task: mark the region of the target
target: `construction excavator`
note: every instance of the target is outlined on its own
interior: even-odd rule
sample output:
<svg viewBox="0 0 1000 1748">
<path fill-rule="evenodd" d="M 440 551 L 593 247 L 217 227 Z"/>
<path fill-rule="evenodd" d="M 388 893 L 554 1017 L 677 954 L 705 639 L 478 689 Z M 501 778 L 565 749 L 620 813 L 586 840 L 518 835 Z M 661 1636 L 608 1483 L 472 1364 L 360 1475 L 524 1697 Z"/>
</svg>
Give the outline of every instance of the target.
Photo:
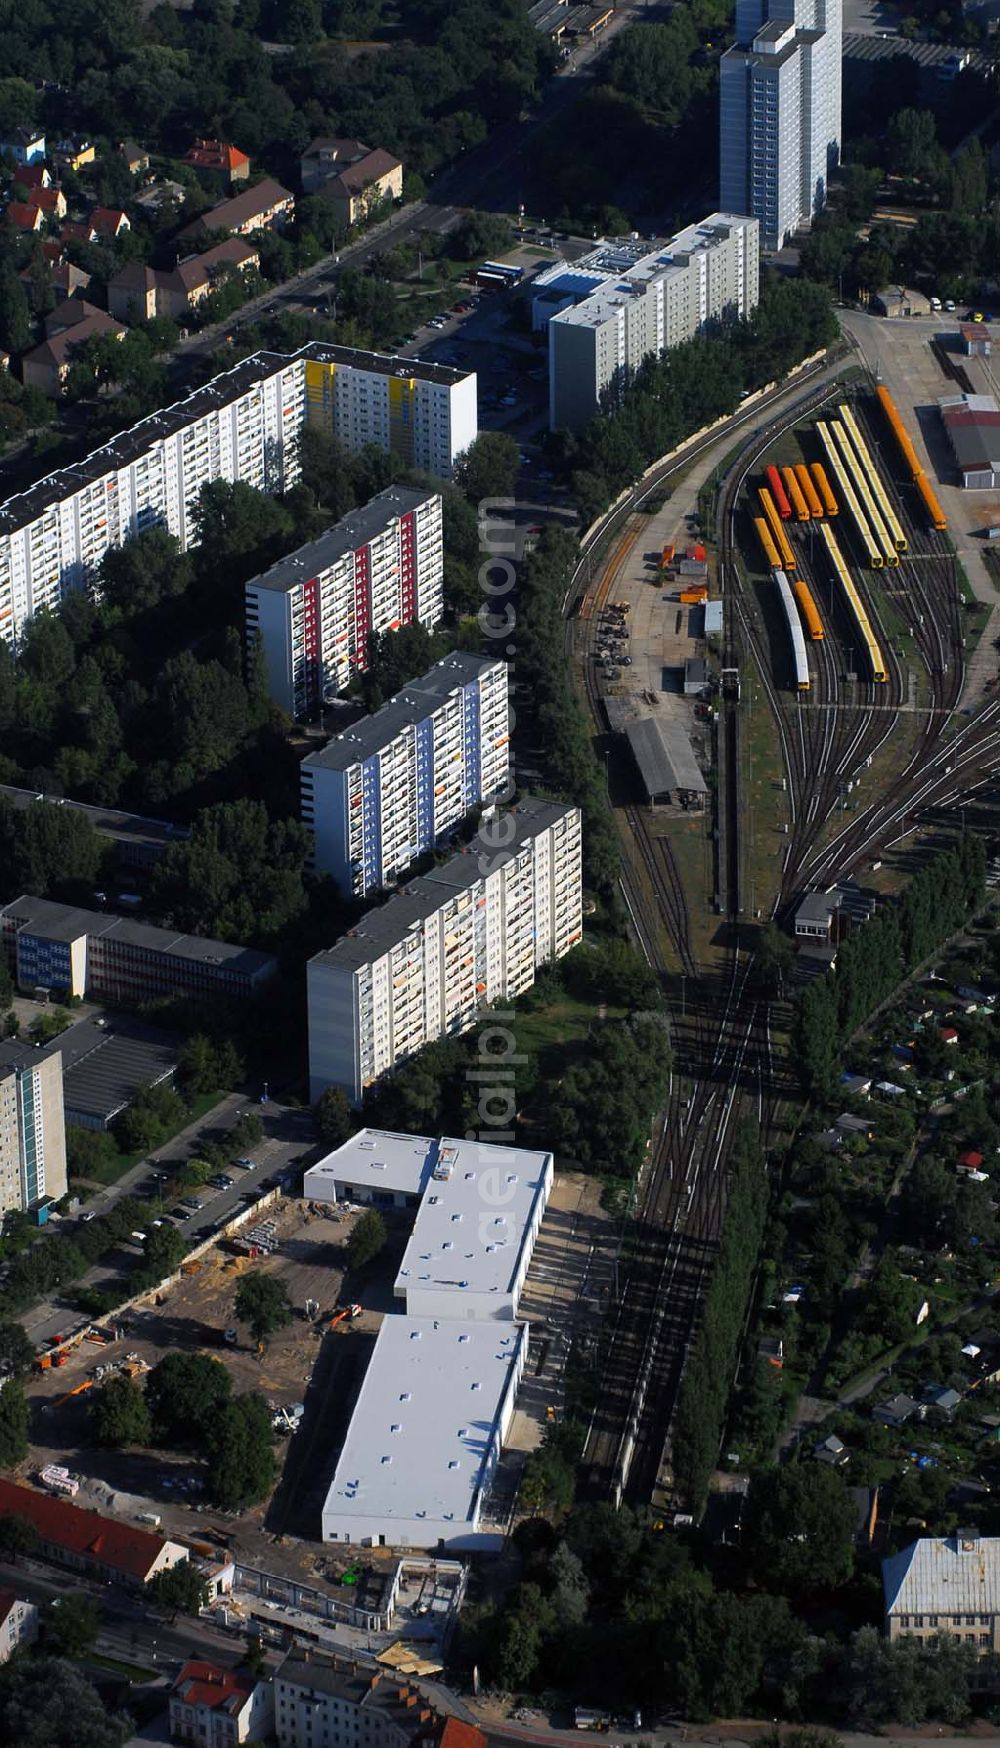
<svg viewBox="0 0 1000 1748">
<path fill-rule="evenodd" d="M 333 1330 L 346 1321 L 352 1321 L 362 1314 L 362 1308 L 360 1304 L 355 1303 L 343 1307 L 338 1310 L 326 1326 L 328 1332 Z"/>
</svg>

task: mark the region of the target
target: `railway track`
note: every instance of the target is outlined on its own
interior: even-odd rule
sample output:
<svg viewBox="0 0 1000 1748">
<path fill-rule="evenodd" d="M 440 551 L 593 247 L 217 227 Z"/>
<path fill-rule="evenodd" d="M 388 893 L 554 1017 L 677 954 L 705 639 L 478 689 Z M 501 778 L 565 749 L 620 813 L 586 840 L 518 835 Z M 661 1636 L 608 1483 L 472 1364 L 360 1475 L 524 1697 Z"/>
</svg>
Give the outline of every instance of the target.
<svg viewBox="0 0 1000 1748">
<path fill-rule="evenodd" d="M 720 799 L 721 841 L 719 883 L 729 940 L 712 966 L 700 965 L 694 949 L 686 895 L 668 841 L 651 830 L 644 811 L 628 803 L 615 810 L 636 857 L 624 865 L 622 888 L 641 946 L 658 975 L 673 1015 L 674 1065 L 670 1091 L 641 1179 L 624 1284 L 605 1346 L 600 1399 L 587 1432 L 582 1484 L 595 1496 L 669 1499 L 669 1427 L 725 1211 L 727 1153 L 739 1114 L 753 1115 L 766 1138 L 786 1091 L 772 1058 L 769 1007 L 752 990 L 750 955 L 738 938 L 743 891 L 739 773 L 740 706 L 723 702 L 720 730 L 728 757 L 729 780 Z M 737 507 L 749 476 L 782 428 L 822 409 L 842 390 L 823 388 L 806 393 L 780 420 L 754 432 L 721 487 L 716 518 L 724 607 L 724 666 L 738 669 L 752 658 L 777 726 L 788 789 L 790 820 L 778 903 L 786 902 L 805 883 L 830 882 L 898 830 L 916 805 L 936 805 L 1000 763 L 1000 700 L 975 724 L 965 724 L 943 750 L 941 737 L 961 689 L 960 628 L 954 561 L 939 536 L 925 537 L 908 512 L 904 524 L 913 557 L 892 580 L 919 604 L 914 639 L 927 673 L 930 702 L 913 753 L 892 788 L 817 846 L 849 789 L 894 733 L 908 684 L 894 641 L 886 572 L 862 583 L 863 600 L 885 654 L 885 683 L 854 673 L 847 654 L 858 638 L 836 593 L 824 589 L 813 553 L 802 553 L 800 574 L 811 588 L 824 625 L 825 637 L 812 643 L 814 675 L 808 703 L 784 691 L 774 680 L 760 608 L 742 572 L 736 536 Z M 584 690 L 597 734 L 608 731 L 592 656 L 600 615 L 645 520 L 635 514 L 638 498 L 614 519 L 605 571 L 582 608 Z M 670 468 L 647 481 L 645 492 L 655 492 Z"/>
</svg>

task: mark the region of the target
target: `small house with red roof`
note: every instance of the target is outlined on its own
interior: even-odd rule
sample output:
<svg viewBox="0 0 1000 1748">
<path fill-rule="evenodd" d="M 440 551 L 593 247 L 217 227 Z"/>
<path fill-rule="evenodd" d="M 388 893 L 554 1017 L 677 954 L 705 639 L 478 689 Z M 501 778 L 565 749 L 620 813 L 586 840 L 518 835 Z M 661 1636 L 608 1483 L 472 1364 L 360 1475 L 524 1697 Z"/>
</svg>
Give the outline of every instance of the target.
<svg viewBox="0 0 1000 1748">
<path fill-rule="evenodd" d="M 37 232 L 41 230 L 44 222 L 44 216 L 40 207 L 34 202 L 24 202 L 13 200 L 6 206 L 6 218 L 8 225 L 22 232 Z"/>
<path fill-rule="evenodd" d="M 0 1477 L 0 1515 L 13 1515 L 24 1519 L 34 1527 L 38 1538 L 38 1550 L 43 1556 L 79 1572 L 138 1585 L 146 1584 L 155 1574 L 187 1560 L 189 1551 L 180 1544 Z"/>
<path fill-rule="evenodd" d="M 96 207 L 90 215 L 90 226 L 100 238 L 113 240 L 132 227 L 125 210 L 100 207 Z"/>
<path fill-rule="evenodd" d="M 169 1702 L 170 1733 L 173 1741 L 196 1744 L 201 1748 L 230 1748 L 234 1744 L 265 1742 L 272 1734 L 274 1718 L 273 1688 L 270 1681 L 261 1681 L 206 1661 L 192 1660 L 184 1664 L 174 1683 Z"/>
<path fill-rule="evenodd" d="M 957 1030 L 949 1026 L 939 1028 L 939 1036 L 942 1042 L 947 1046 L 956 1046 L 959 1040 L 959 1035 Z"/>
<path fill-rule="evenodd" d="M 225 177 L 230 184 L 248 179 L 251 166 L 250 157 L 232 144 L 216 140 L 198 138 L 183 158 L 183 162 L 196 170 Z"/>
<path fill-rule="evenodd" d="M 59 187 L 52 186 L 48 187 L 40 187 L 31 193 L 31 203 L 39 208 L 47 216 L 61 219 L 65 217 L 67 212 L 67 204 L 65 196 Z"/>
</svg>

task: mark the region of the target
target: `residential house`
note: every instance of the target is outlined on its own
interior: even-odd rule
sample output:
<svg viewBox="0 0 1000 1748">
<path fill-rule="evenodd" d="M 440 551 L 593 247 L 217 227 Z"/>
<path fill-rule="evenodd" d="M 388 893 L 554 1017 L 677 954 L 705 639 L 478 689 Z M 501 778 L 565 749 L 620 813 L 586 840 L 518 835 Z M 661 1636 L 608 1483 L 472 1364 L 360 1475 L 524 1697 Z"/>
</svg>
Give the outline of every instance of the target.
<svg viewBox="0 0 1000 1748">
<path fill-rule="evenodd" d="M 962 1172 L 982 1178 L 985 1174 L 981 1173 L 984 1160 L 983 1153 L 973 1149 L 968 1149 L 958 1156 L 956 1163 L 956 1169 Z"/>
<path fill-rule="evenodd" d="M 34 1527 L 42 1556 L 89 1575 L 143 1585 L 156 1574 L 188 1559 L 188 1549 L 163 1537 L 107 1517 L 0 1477 L 0 1514 L 11 1514 L 25 1519 Z"/>
<path fill-rule="evenodd" d="M 922 1394 L 921 1405 L 926 1409 L 935 1411 L 945 1418 L 950 1419 L 963 1400 L 960 1392 L 951 1387 L 944 1387 L 932 1384 L 926 1386 Z"/>
<path fill-rule="evenodd" d="M 882 1098 L 894 1101 L 905 1096 L 906 1089 L 895 1083 L 884 1080 L 874 1082 L 874 1089 Z"/>
<path fill-rule="evenodd" d="M 173 1741 L 197 1744 L 199 1748 L 228 1748 L 237 1744 L 265 1742 L 271 1738 L 274 1719 L 273 1687 L 270 1680 L 259 1680 L 207 1661 L 191 1660 L 183 1665 L 173 1685 L 169 1703 L 169 1726 Z"/>
<path fill-rule="evenodd" d="M 0 141 L 0 153 L 7 153 L 13 158 L 16 165 L 28 165 L 44 160 L 46 153 L 45 133 L 29 125 L 16 127 L 7 139 Z"/>
<path fill-rule="evenodd" d="M 861 1550 L 869 1549 L 873 1545 L 879 1518 L 879 1490 L 877 1486 L 856 1486 L 849 1490 L 855 1509 L 855 1546 Z"/>
<path fill-rule="evenodd" d="M 6 221 L 9 226 L 23 232 L 40 232 L 44 224 L 44 216 L 40 207 L 32 201 L 26 202 L 10 200 L 5 210 Z"/>
<path fill-rule="evenodd" d="M 994 1331 L 984 1329 L 976 1332 L 964 1344 L 961 1351 L 968 1364 L 969 1390 L 993 1386 L 1000 1383 L 1000 1341 Z"/>
<path fill-rule="evenodd" d="M 843 1111 L 836 1120 L 835 1127 L 840 1133 L 846 1136 L 868 1140 L 872 1139 L 874 1132 L 874 1124 L 869 1120 Z"/>
<path fill-rule="evenodd" d="M 63 241 L 75 241 L 90 244 L 98 241 L 98 233 L 89 219 L 84 221 L 64 221 L 60 229 L 60 236 Z"/>
<path fill-rule="evenodd" d="M 157 306 L 159 314 L 181 319 L 195 309 L 211 292 L 218 281 L 229 271 L 248 272 L 259 267 L 260 259 L 258 251 L 238 237 L 230 237 L 199 255 L 188 256 L 180 260 L 172 271 L 158 275 Z"/>
<path fill-rule="evenodd" d="M 52 176 L 43 160 L 29 165 L 20 166 L 14 178 L 15 185 L 26 190 L 29 194 L 37 189 L 47 188 L 52 185 Z"/>
<path fill-rule="evenodd" d="M 871 1412 L 871 1418 L 878 1423 L 894 1429 L 902 1428 L 918 1411 L 918 1403 L 908 1395 L 901 1393 L 876 1405 Z"/>
<path fill-rule="evenodd" d="M 318 194 L 333 205 L 337 216 L 345 227 L 361 222 L 381 203 L 401 199 L 403 167 L 401 162 L 381 148 L 372 149 L 359 140 L 320 138 L 312 142 L 300 161 L 300 170 L 304 192 Z"/>
<path fill-rule="evenodd" d="M 251 163 L 250 157 L 231 144 L 209 139 L 197 139 L 182 159 L 184 163 L 201 172 L 223 176 L 229 183 L 244 182 L 249 178 Z"/>
<path fill-rule="evenodd" d="M 128 262 L 108 280 L 107 291 L 108 312 L 116 319 L 128 323 L 151 321 L 157 314 L 159 274 L 147 265 L 139 262 Z"/>
<path fill-rule="evenodd" d="M 814 1445 L 812 1454 L 815 1460 L 833 1467 L 843 1467 L 849 1462 L 851 1453 L 843 1442 L 835 1435 L 831 1434 L 825 1439 Z"/>
<path fill-rule="evenodd" d="M 60 187 L 54 186 L 45 186 L 32 190 L 30 203 L 38 207 L 47 218 L 60 219 L 65 218 L 67 211 L 67 201 Z"/>
<path fill-rule="evenodd" d="M 843 1133 L 835 1128 L 830 1128 L 813 1136 L 814 1143 L 824 1151 L 833 1151 L 843 1146 L 844 1138 Z"/>
<path fill-rule="evenodd" d="M 294 214 L 294 196 L 273 178 L 267 178 L 228 200 L 224 200 L 203 213 L 183 230 L 182 236 L 201 236 L 222 230 L 232 235 L 248 235 L 259 229 L 281 228 Z"/>
<path fill-rule="evenodd" d="M 275 1731 L 280 1748 L 301 1748 L 305 1742 L 337 1748 L 362 1742 L 366 1748 L 486 1748 L 486 1735 L 476 1727 L 437 1711 L 433 1700 L 414 1683 L 391 1671 L 357 1663 L 349 1657 L 329 1654 L 301 1645 L 290 1650 L 275 1672 Z"/>
<path fill-rule="evenodd" d="M 86 166 L 96 162 L 96 149 L 94 144 L 86 139 L 79 141 L 65 139 L 57 143 L 52 152 L 53 160 L 59 165 L 77 172 Z"/>
<path fill-rule="evenodd" d="M 952 1537 L 924 1537 L 882 1562 L 885 1634 L 892 1642 L 906 1635 L 929 1641 L 944 1632 L 964 1643 L 971 1644 L 980 1657 L 1000 1651 L 1000 1539 L 983 1537 L 974 1529 L 957 1531 Z"/>
<path fill-rule="evenodd" d="M 863 1075 L 845 1073 L 841 1074 L 841 1084 L 844 1095 L 849 1097 L 866 1098 L 870 1096 L 872 1081 L 870 1077 Z"/>
<path fill-rule="evenodd" d="M 34 1643 L 39 1632 L 39 1612 L 36 1603 L 18 1597 L 15 1592 L 5 1587 L 0 1587 L 0 1663 L 5 1663 L 14 1652 L 22 1646 Z"/>
<path fill-rule="evenodd" d="M 132 175 L 138 175 L 149 169 L 150 163 L 149 153 L 135 142 L 125 141 L 118 146 L 118 154 L 122 159 L 126 167 Z"/>
<path fill-rule="evenodd" d="M 106 319 L 105 312 L 85 299 L 75 297 L 61 301 L 44 319 L 43 326 L 45 337 L 51 339 L 71 328 L 78 326 L 89 318 L 95 316 Z"/>
<path fill-rule="evenodd" d="M 950 1047 L 957 1046 L 959 1039 L 959 1035 L 957 1031 L 954 1027 L 946 1026 L 938 1029 L 938 1034 L 941 1040 L 946 1046 Z"/>
<path fill-rule="evenodd" d="M 124 337 L 127 329 L 103 311 L 93 310 L 90 314 L 47 339 L 22 358 L 21 365 L 22 380 L 25 386 L 35 387 L 52 396 L 57 396 L 61 391 L 73 362 L 75 352 L 96 334 L 113 334 L 120 339 Z"/>
<path fill-rule="evenodd" d="M 42 254 L 49 268 L 50 281 L 57 300 L 62 301 L 84 294 L 91 281 L 91 276 L 71 262 L 62 259 L 60 243 L 53 241 L 51 245 L 47 242 L 41 243 Z M 33 269 L 29 266 L 21 270 L 19 277 L 26 287 L 30 286 Z"/>
<path fill-rule="evenodd" d="M 110 208 L 96 207 L 90 215 L 90 224 L 97 237 L 103 240 L 115 240 L 124 232 L 131 229 L 130 221 L 124 210 Z"/>
</svg>

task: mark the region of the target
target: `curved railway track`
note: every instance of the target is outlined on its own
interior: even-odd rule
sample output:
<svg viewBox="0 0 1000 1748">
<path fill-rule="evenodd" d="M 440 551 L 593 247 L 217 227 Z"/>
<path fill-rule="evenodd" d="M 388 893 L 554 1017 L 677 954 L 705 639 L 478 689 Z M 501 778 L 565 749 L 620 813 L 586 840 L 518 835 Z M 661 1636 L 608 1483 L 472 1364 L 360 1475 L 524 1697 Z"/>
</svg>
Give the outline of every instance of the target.
<svg viewBox="0 0 1000 1748">
<path fill-rule="evenodd" d="M 622 890 L 642 949 L 657 973 L 671 1008 L 674 1060 L 670 1092 L 641 1177 L 624 1284 L 605 1343 L 599 1403 L 587 1432 L 583 1482 L 594 1495 L 664 1499 L 669 1493 L 669 1425 L 724 1215 L 727 1152 L 738 1113 L 752 1113 L 766 1136 L 785 1091 L 772 1062 L 769 1011 L 749 986 L 750 960 L 738 937 L 742 885 L 738 743 L 739 705 L 723 703 L 719 729 L 730 751 L 729 782 L 721 799 L 719 884 L 728 937 L 725 951 L 710 968 L 698 964 L 686 895 L 668 840 L 651 831 L 648 815 L 630 802 L 615 809 L 636 858 L 623 860 Z M 760 606 L 742 572 L 736 536 L 737 507 L 748 480 L 780 430 L 816 413 L 844 391 L 836 385 L 809 391 L 774 421 L 753 432 L 720 486 L 717 520 L 726 668 L 753 660 L 775 721 L 786 775 L 790 816 L 778 906 L 808 882 L 830 881 L 899 828 L 914 805 L 933 804 L 973 776 L 946 759 L 938 742 L 961 690 L 960 625 L 953 562 L 940 536 L 925 537 L 902 503 L 912 558 L 863 582 L 861 592 L 885 655 L 886 683 L 850 672 L 847 652 L 858 637 L 799 529 L 795 545 L 800 575 L 812 589 L 826 636 L 810 643 L 813 682 L 807 702 L 775 683 Z M 913 638 L 927 671 L 930 700 L 912 756 L 890 789 L 817 847 L 849 788 L 891 737 L 906 699 L 907 680 L 895 644 L 883 591 L 891 578 L 894 592 L 908 582 L 919 607 Z M 608 733 L 592 655 L 602 611 L 645 519 L 636 506 L 691 458 L 690 451 L 646 480 L 643 491 L 610 519 L 606 563 L 596 588 L 583 588 L 583 689 L 597 734 Z M 987 754 L 1000 766 L 1000 700 L 983 726 L 968 724 L 949 742 L 949 750 L 978 770 Z M 564 604 L 571 613 L 592 561 L 583 560 Z M 863 431 L 871 436 L 865 410 L 854 405 Z"/>
</svg>

